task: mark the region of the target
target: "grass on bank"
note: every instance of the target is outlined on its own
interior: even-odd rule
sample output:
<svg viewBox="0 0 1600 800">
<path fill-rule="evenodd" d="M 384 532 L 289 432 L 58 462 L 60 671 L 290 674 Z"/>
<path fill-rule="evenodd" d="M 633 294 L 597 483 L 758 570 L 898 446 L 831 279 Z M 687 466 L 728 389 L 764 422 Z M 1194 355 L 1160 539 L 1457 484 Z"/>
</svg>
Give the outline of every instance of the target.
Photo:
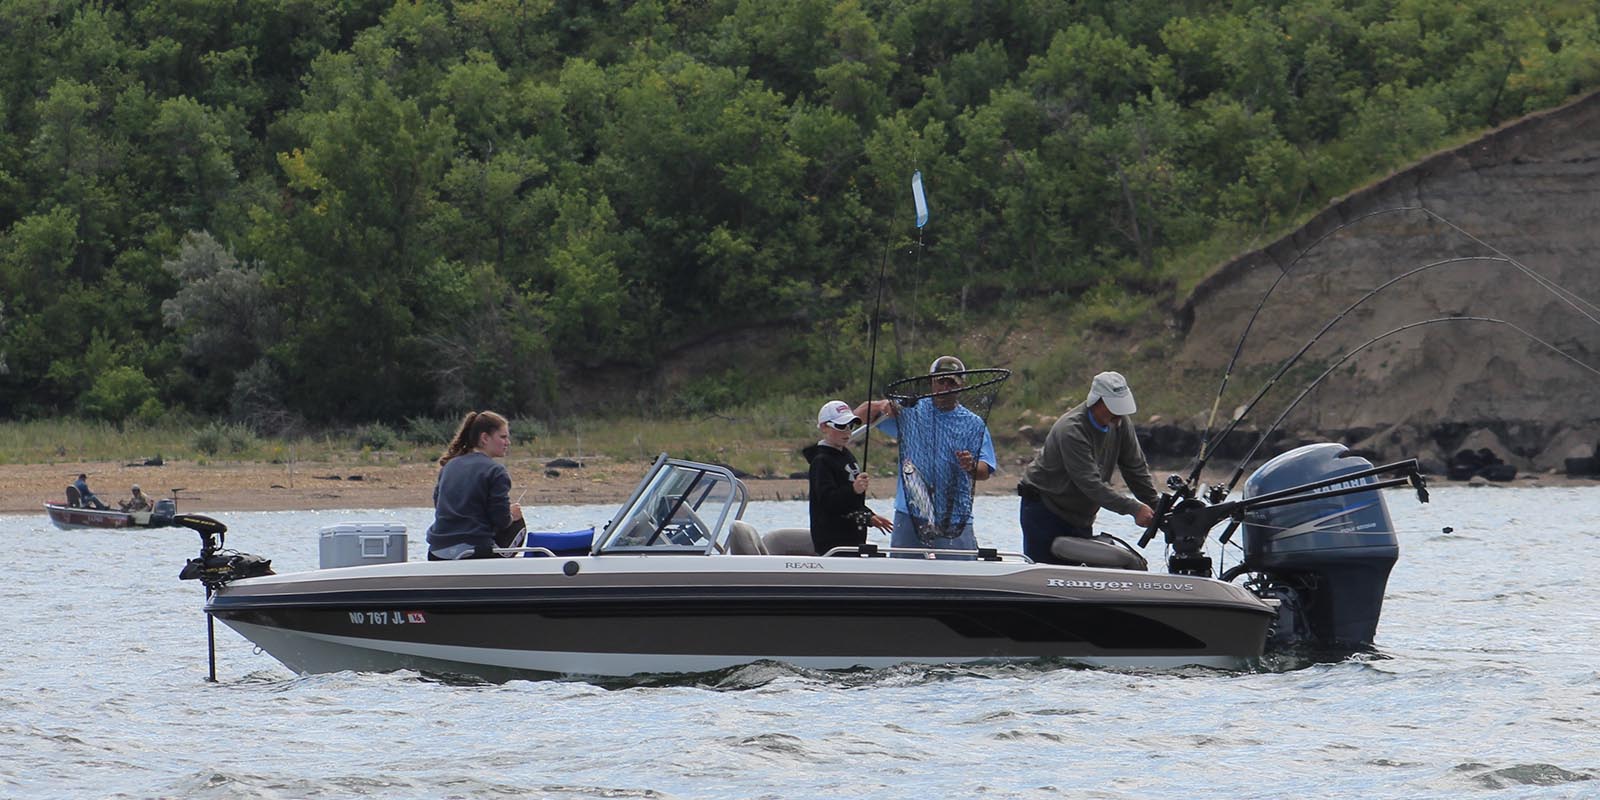
<svg viewBox="0 0 1600 800">
<path fill-rule="evenodd" d="M 1160 313 L 1114 286 L 1101 286 L 1070 304 L 1060 297 L 1016 303 L 1002 315 L 965 327 L 975 332 L 964 337 L 921 342 L 911 363 L 925 363 L 940 353 L 960 353 L 971 368 L 1001 366 L 1014 372 L 989 419 L 1002 469 L 1015 474 L 1034 452 L 1019 431 L 1023 425 L 1039 428 L 1081 400 L 1094 373 L 1108 368 L 1125 372 L 1139 397 L 1142 421 L 1189 419 L 1209 408 L 1218 376 L 1181 376 L 1170 367 L 1178 345 L 1174 332 L 1149 322 Z M 0 464 L 103 462 L 140 463 L 155 458 L 204 464 L 234 462 L 352 465 L 428 463 L 437 457 L 459 421 L 452 418 L 414 418 L 395 425 L 372 423 L 288 437 L 261 436 L 240 423 L 172 418 L 151 425 L 66 419 L 0 422 Z M 800 449 L 816 440 L 815 412 L 822 401 L 835 397 L 858 403 L 860 391 L 818 389 L 815 393 L 783 395 L 691 414 L 513 420 L 513 458 L 543 462 L 554 458 L 597 459 L 615 462 L 647 462 L 663 451 L 682 458 L 728 464 L 760 477 L 783 477 L 806 470 Z M 893 462 L 875 437 L 867 461 L 873 474 L 892 475 Z M 1233 403 L 1242 390 L 1229 392 Z"/>
</svg>

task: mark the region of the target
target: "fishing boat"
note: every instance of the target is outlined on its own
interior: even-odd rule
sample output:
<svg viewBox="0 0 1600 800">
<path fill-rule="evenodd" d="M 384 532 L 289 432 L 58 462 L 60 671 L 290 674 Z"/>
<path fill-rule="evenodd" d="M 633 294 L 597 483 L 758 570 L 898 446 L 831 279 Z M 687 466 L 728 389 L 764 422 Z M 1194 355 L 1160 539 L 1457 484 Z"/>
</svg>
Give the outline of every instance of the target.
<svg viewBox="0 0 1600 800">
<path fill-rule="evenodd" d="M 175 514 L 175 502 L 170 499 L 157 500 L 151 510 L 130 512 L 111 509 L 100 509 L 77 506 L 65 503 L 44 502 L 44 508 L 51 522 L 59 529 L 66 530 L 91 528 L 98 529 L 115 529 L 145 527 L 164 527 L 172 525 Z"/>
<path fill-rule="evenodd" d="M 1166 574 L 1093 565 L 1130 563 L 1121 542 L 1081 543 L 1083 567 L 1035 563 L 1018 552 L 899 549 L 863 545 L 814 554 L 805 529 L 758 531 L 743 518 L 750 494 L 728 468 L 660 456 L 615 517 L 579 555 L 560 555 L 540 545 L 502 550 L 512 558 L 389 563 L 274 574 L 267 559 L 223 549 L 223 525 L 182 523 L 201 531 L 202 551 L 182 572 L 207 586 L 206 612 L 296 672 L 415 670 L 501 680 L 521 676 L 618 676 L 709 671 L 766 660 L 819 669 L 872 668 L 904 663 L 1006 662 L 1041 659 L 1096 666 L 1249 668 L 1269 645 L 1370 646 L 1396 547 L 1380 489 L 1420 477 L 1376 478 L 1405 464 L 1374 468 L 1335 445 L 1320 445 L 1267 466 L 1280 477 L 1322 470 L 1318 479 L 1282 488 L 1261 485 L 1261 499 L 1211 505 L 1196 500 L 1164 513 L 1173 556 Z M 1205 528 L 1249 515 L 1244 548 L 1258 557 L 1236 582 L 1211 577 L 1209 560 L 1196 554 Z M 1296 523 L 1280 515 L 1296 505 L 1305 520 Z"/>
</svg>

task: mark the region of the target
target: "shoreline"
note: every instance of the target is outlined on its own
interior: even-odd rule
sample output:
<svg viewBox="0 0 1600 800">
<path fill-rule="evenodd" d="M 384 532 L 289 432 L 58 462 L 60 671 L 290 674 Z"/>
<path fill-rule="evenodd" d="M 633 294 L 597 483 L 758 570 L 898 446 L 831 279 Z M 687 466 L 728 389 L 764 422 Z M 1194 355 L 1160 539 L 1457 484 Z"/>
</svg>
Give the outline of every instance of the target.
<svg viewBox="0 0 1600 800">
<path fill-rule="evenodd" d="M 403 508 L 431 506 L 437 467 L 434 463 L 299 463 L 292 465 L 255 462 L 168 462 L 158 467 L 106 462 L 66 462 L 26 465 L 0 465 L 0 484 L 9 488 L 0 498 L 0 513 L 40 513 L 44 502 L 62 502 L 66 486 L 83 472 L 96 496 L 112 507 L 128 497 L 134 484 L 153 500 L 176 496 L 179 511 L 198 513 L 241 511 L 303 511 L 351 508 Z M 590 464 L 578 469 L 559 469 L 551 476 L 541 462 L 530 458 L 504 461 L 513 478 L 512 497 L 526 506 L 621 503 L 629 495 L 649 463 Z M 805 481 L 760 481 L 753 481 L 752 496 L 770 498 L 768 491 L 757 491 L 754 485 L 795 484 L 799 489 L 783 486 L 778 491 L 805 491 Z"/>
<path fill-rule="evenodd" d="M 161 466 L 138 466 L 112 462 L 65 462 L 0 465 L 0 513 L 40 513 L 44 502 L 64 502 L 65 488 L 80 473 L 87 474 L 90 487 L 107 505 L 126 498 L 135 483 L 152 499 L 170 498 L 175 488 L 180 512 L 303 511 L 360 508 L 430 507 L 437 467 L 432 462 L 391 464 L 300 463 L 293 465 L 252 462 L 170 462 Z M 650 461 L 624 462 L 590 460 L 582 468 L 548 469 L 540 459 L 526 458 L 505 461 L 513 479 L 513 497 L 529 508 L 553 505 L 613 505 L 625 501 L 650 465 Z M 744 479 L 752 500 L 804 500 L 807 494 L 806 479 L 752 477 Z M 1554 474 L 1529 474 L 1499 486 L 1600 486 L 1600 480 Z M 1015 466 L 978 485 L 978 495 L 1013 495 L 1021 466 Z M 877 475 L 870 499 L 880 502 L 893 498 L 891 479 Z M 1431 475 L 1429 487 L 1470 485 Z M 1158 488 L 1168 469 L 1155 468 Z"/>
</svg>

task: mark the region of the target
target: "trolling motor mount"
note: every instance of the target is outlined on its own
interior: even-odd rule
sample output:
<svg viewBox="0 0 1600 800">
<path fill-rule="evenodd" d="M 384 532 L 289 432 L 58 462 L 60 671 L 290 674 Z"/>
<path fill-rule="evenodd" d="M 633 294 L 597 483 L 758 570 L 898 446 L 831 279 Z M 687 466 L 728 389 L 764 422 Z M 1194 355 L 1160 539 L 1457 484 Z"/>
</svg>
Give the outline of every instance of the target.
<svg viewBox="0 0 1600 800">
<path fill-rule="evenodd" d="M 1187 498 L 1180 501 L 1167 515 L 1166 524 L 1162 526 L 1167 543 L 1173 549 L 1168 561 L 1168 570 L 1173 574 L 1207 577 L 1213 577 L 1213 563 L 1211 558 L 1203 554 L 1202 550 L 1212 528 L 1221 521 L 1234 513 L 1234 508 L 1217 505 L 1210 506 L 1197 499 Z"/>
</svg>

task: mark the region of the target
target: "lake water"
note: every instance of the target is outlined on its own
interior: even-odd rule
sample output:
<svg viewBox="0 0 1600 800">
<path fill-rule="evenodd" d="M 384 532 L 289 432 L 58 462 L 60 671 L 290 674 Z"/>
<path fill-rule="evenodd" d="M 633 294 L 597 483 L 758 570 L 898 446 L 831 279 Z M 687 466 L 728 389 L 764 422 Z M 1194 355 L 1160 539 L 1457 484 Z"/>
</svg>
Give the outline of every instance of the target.
<svg viewBox="0 0 1600 800">
<path fill-rule="evenodd" d="M 175 577 L 199 539 L 186 529 L 109 533 L 55 531 L 42 515 L 0 516 L 5 625 L 0 626 L 0 797 L 13 798 L 519 798 L 1189 798 L 1384 797 L 1600 798 L 1600 618 L 1592 590 L 1600 575 L 1600 488 L 1445 488 L 1425 507 L 1403 492 L 1387 496 L 1403 541 L 1378 636 L 1382 657 L 1258 673 L 1100 671 L 1058 667 L 906 668 L 823 674 L 767 664 L 668 683 L 599 686 L 579 681 L 521 681 L 498 685 L 447 684 L 410 673 L 295 676 L 222 625 L 217 628 L 218 684 L 207 683 L 202 588 Z M 317 566 L 317 529 L 340 521 L 381 520 L 406 524 L 417 559 L 430 510 L 216 514 L 230 526 L 228 546 L 270 557 L 280 572 Z M 1018 550 L 1015 498 L 979 498 L 979 538 L 983 544 Z M 566 529 L 606 522 L 614 506 L 529 509 L 535 528 Z M 804 520 L 803 503 L 754 503 L 749 516 L 760 529 Z M 1150 547 L 1151 565 L 1166 563 L 1159 547 Z"/>
</svg>

